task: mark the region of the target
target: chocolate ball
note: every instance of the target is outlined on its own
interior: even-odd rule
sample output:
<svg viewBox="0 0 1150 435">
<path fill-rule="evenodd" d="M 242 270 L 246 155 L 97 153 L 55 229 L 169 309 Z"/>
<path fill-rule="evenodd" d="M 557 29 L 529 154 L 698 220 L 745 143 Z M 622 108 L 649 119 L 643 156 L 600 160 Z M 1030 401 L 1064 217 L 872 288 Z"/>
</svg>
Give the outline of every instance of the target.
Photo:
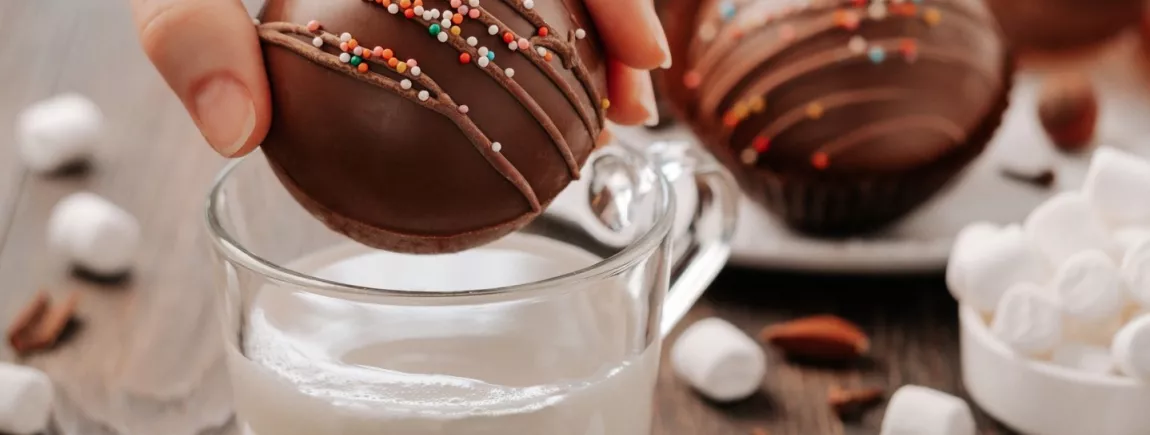
<svg viewBox="0 0 1150 435">
<path fill-rule="evenodd" d="M 681 114 L 711 150 L 739 179 L 744 191 L 796 231 L 819 236 L 852 236 L 882 229 L 904 217 L 951 183 L 982 150 L 1001 122 L 1012 83 L 1013 58 L 982 0 L 941 0 L 921 2 L 806 0 L 670 0 L 664 14 L 675 62 L 668 74 L 668 93 Z"/>
<path fill-rule="evenodd" d="M 453 253 L 491 242 L 529 223 L 579 174 L 604 126 L 606 100 L 605 61 L 589 16 L 581 2 L 558 0 L 338 0 L 269 0 L 260 14 L 258 28 L 271 87 L 273 119 L 263 150 L 280 181 L 302 206 L 332 229 L 371 247 L 406 253 Z"/>
<path fill-rule="evenodd" d="M 996 17 L 1011 44 L 1022 52 L 1054 52 L 1077 49 L 1102 43 L 1126 30 L 1133 28 L 1138 22 L 1143 12 L 1144 0 L 985 0 Z"/>
<path fill-rule="evenodd" d="M 1067 152 L 1077 152 L 1085 150 L 1093 139 L 1098 116 L 1099 108 L 1094 89 L 1089 78 L 1083 74 L 1073 73 L 1064 73 L 1049 78 L 1044 81 L 1040 92 L 1038 114 L 1043 127 L 1056 146 L 1061 150 Z"/>
</svg>

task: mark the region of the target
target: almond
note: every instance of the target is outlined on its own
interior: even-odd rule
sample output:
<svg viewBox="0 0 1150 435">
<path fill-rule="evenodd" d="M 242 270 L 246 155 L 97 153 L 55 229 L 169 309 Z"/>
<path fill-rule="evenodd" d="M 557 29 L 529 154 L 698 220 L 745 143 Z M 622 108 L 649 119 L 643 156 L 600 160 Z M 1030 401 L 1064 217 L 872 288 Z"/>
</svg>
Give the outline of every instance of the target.
<svg viewBox="0 0 1150 435">
<path fill-rule="evenodd" d="M 884 397 L 884 389 L 871 387 L 873 388 L 852 389 L 848 390 L 838 386 L 832 386 L 828 392 L 827 400 L 829 405 L 833 408 L 835 412 L 841 416 L 857 413 L 861 411 L 868 406 L 875 404 Z"/>
<path fill-rule="evenodd" d="M 766 327 L 760 334 L 760 339 L 779 348 L 788 356 L 829 361 L 844 361 L 856 359 L 869 351 L 869 340 L 863 331 L 856 325 L 842 318 L 831 315 L 818 315 L 794 320 Z"/>
</svg>

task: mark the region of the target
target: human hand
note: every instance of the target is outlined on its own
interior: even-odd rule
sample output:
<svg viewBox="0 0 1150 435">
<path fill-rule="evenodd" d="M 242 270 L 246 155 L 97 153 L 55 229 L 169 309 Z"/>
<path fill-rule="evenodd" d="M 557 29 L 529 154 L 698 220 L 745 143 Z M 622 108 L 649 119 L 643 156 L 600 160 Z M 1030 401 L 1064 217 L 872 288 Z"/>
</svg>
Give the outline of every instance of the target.
<svg viewBox="0 0 1150 435">
<path fill-rule="evenodd" d="M 247 154 L 261 143 L 269 128 L 271 115 L 270 93 L 256 29 L 241 2 L 237 0 L 131 0 L 133 14 L 144 51 L 183 103 L 208 143 L 224 157 L 237 157 Z M 608 54 L 609 118 L 617 123 L 633 125 L 658 119 L 653 87 L 648 69 L 670 65 L 670 55 L 666 37 L 651 0 L 585 0 L 600 32 Z"/>
</svg>

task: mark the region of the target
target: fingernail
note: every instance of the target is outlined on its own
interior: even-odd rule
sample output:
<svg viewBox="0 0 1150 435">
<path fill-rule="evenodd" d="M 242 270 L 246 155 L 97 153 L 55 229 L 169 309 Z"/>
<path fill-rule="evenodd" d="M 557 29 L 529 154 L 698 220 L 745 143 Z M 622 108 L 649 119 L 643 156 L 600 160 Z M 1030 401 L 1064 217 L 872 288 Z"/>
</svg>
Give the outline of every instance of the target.
<svg viewBox="0 0 1150 435">
<path fill-rule="evenodd" d="M 638 92 L 639 102 L 648 114 L 644 124 L 648 126 L 653 126 L 658 124 L 659 120 L 659 113 L 652 80 L 650 73 L 643 73 L 637 90 Z"/>
<path fill-rule="evenodd" d="M 656 39 L 656 42 L 662 52 L 664 59 L 660 67 L 664 69 L 669 69 L 672 65 L 672 57 L 667 37 L 658 13 L 655 9 L 653 2 L 647 2 L 643 4 L 651 4 L 646 10 L 644 19 L 653 31 L 652 33 Z"/>
<path fill-rule="evenodd" d="M 216 151 L 226 157 L 231 157 L 241 150 L 253 133 L 255 125 L 255 110 L 253 101 L 247 89 L 235 79 L 225 74 L 211 79 L 194 95 L 194 116 L 197 124 L 205 138 Z"/>
</svg>

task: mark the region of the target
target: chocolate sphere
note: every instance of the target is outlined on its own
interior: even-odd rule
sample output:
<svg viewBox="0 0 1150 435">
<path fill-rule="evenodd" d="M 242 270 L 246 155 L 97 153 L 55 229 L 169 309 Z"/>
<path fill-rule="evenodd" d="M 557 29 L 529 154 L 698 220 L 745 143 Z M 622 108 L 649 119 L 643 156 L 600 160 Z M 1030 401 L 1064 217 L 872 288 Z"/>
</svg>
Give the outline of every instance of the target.
<svg viewBox="0 0 1150 435">
<path fill-rule="evenodd" d="M 1094 89 L 1089 77 L 1079 73 L 1063 73 L 1046 79 L 1043 83 L 1039 98 L 1038 116 L 1045 130 L 1058 149 L 1065 152 L 1072 153 L 1084 151 L 1093 139 L 1098 117 L 1099 107 Z"/>
<path fill-rule="evenodd" d="M 912 211 L 951 182 L 982 150 L 1000 123 L 1011 84 L 1012 61 L 997 26 L 981 0 L 937 0 L 921 2 L 810 0 L 670 0 L 664 15 L 675 62 L 666 82 L 672 100 L 706 145 L 735 173 L 745 191 L 795 229 L 814 235 L 845 236 L 881 229 Z"/>
<path fill-rule="evenodd" d="M 1019 50 L 1025 52 L 1055 52 L 1085 47 L 1103 42 L 1136 25 L 1142 16 L 1145 0 L 986 0 L 989 7 L 1000 23 L 1010 43 Z"/>
<path fill-rule="evenodd" d="M 329 227 L 366 245 L 395 252 L 420 253 L 455 252 L 491 242 L 529 223 L 578 175 L 603 127 L 606 101 L 605 62 L 587 12 L 580 1 L 546 0 L 269 0 L 260 15 L 258 27 L 272 93 L 273 122 L 262 148 L 279 179 L 298 202 Z"/>
</svg>

